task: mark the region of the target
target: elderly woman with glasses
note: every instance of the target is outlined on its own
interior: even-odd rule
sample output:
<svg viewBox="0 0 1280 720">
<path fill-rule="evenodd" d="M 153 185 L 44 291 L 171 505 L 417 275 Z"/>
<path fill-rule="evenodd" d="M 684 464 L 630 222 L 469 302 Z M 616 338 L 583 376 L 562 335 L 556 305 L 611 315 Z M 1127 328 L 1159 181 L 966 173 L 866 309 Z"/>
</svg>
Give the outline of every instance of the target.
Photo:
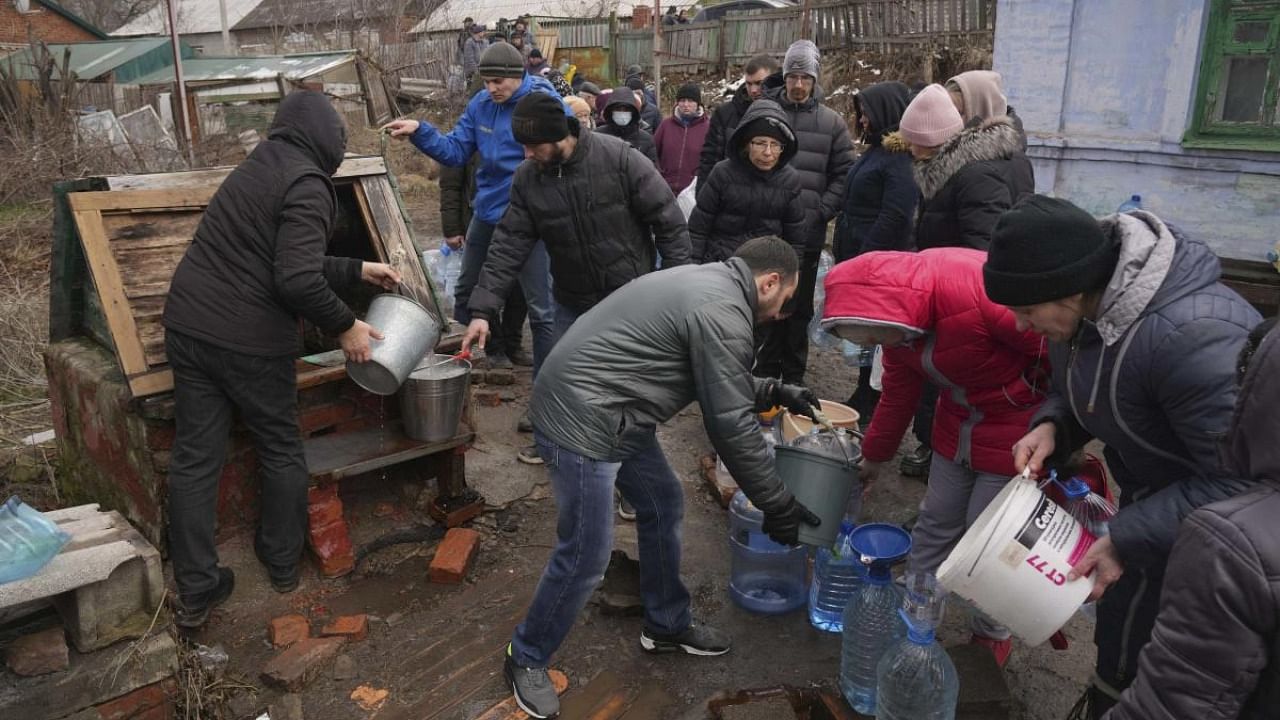
<svg viewBox="0 0 1280 720">
<path fill-rule="evenodd" d="M 883 346 L 882 397 L 864 437 L 861 476 L 865 488 L 875 484 L 884 463 L 892 459 L 912 418 L 926 382 L 941 388 L 932 427 L 933 451 L 926 494 L 912 533 L 911 569 L 934 573 L 963 534 L 1016 472 L 1011 450 L 1046 397 L 1047 381 L 1046 349 L 1039 335 L 1020 328 L 1012 311 L 989 300 L 984 292 L 983 265 L 987 254 L 972 249 L 944 248 L 917 252 L 873 251 L 836 265 L 825 279 L 824 329 L 856 344 Z M 980 616 L 974 616 L 972 642 L 989 647 L 1002 666 L 1011 648 L 1009 631 Z"/>
<path fill-rule="evenodd" d="M 761 99 L 751 104 L 730 139 L 728 157 L 715 165 L 709 175 L 697 186 L 696 203 L 688 222 L 694 263 L 718 262 L 730 258 L 743 242 L 756 236 L 777 235 L 801 252 L 804 246 L 806 225 L 800 177 L 788 162 L 799 149 L 794 134 L 781 107 L 771 100 Z"/>
</svg>

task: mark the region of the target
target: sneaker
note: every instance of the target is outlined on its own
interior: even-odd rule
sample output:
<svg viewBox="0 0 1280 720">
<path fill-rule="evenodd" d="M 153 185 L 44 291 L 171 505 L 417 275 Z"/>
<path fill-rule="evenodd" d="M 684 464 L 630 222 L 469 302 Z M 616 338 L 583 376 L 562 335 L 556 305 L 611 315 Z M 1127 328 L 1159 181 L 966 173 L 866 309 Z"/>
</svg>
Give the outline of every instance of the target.
<svg viewBox="0 0 1280 720">
<path fill-rule="evenodd" d="M 902 475 L 908 477 L 927 477 L 933 453 L 929 447 L 922 445 L 903 456 L 899 463 L 899 470 Z"/>
<path fill-rule="evenodd" d="M 532 433 L 534 429 L 530 420 L 527 412 L 518 419 L 517 428 L 518 432 L 525 433 Z"/>
<path fill-rule="evenodd" d="M 508 358 L 514 365 L 522 367 L 532 367 L 533 363 L 532 357 L 527 353 L 522 350 L 513 351 L 508 353 Z"/>
<path fill-rule="evenodd" d="M 618 507 L 617 511 L 620 518 L 626 521 L 634 521 L 636 518 L 636 513 L 634 507 L 618 492 Z"/>
<path fill-rule="evenodd" d="M 505 354 L 499 353 L 487 353 L 486 358 L 487 364 L 489 369 L 506 370 L 511 370 L 513 367 L 512 361 Z"/>
<path fill-rule="evenodd" d="M 536 444 L 524 447 L 518 452 L 517 459 L 521 462 L 532 465 L 543 465 L 544 461 L 538 452 Z"/>
<path fill-rule="evenodd" d="M 554 718 L 559 716 L 560 708 L 559 698 L 546 668 L 526 668 L 516 665 L 513 659 L 511 645 L 508 643 L 504 666 L 504 674 L 519 708 L 533 718 Z"/>
<path fill-rule="evenodd" d="M 1012 642 L 1011 638 L 999 640 L 975 634 L 970 638 L 970 644 L 979 645 L 986 647 L 991 650 L 999 667 L 1004 667 L 1011 653 L 1012 647 Z"/>
<path fill-rule="evenodd" d="M 203 626 L 207 621 L 212 609 L 229 598 L 234 588 L 235 582 L 233 571 L 229 568 L 219 567 L 218 571 L 219 577 L 217 585 L 212 589 L 201 594 L 180 599 L 179 604 L 174 613 L 174 621 L 177 626 L 188 629 L 194 629 Z"/>
<path fill-rule="evenodd" d="M 716 628 L 693 621 L 686 630 L 676 635 L 660 635 L 646 628 L 642 630 L 640 641 L 642 649 L 650 653 L 664 653 L 679 652 L 699 656 L 720 656 L 730 651 L 731 643 L 729 636 Z"/>
<path fill-rule="evenodd" d="M 291 592 L 299 586 L 300 566 L 297 562 L 290 566 L 275 565 L 267 561 L 257 543 L 255 541 L 254 546 L 255 554 L 259 561 L 267 570 L 270 582 L 275 591 L 282 594 Z"/>
</svg>

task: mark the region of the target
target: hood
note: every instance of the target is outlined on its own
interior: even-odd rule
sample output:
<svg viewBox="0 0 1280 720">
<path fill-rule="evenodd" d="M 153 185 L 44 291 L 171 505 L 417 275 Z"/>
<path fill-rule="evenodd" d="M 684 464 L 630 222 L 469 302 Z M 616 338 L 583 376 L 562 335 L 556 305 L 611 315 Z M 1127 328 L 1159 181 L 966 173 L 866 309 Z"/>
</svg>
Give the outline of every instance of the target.
<svg viewBox="0 0 1280 720">
<path fill-rule="evenodd" d="M 934 276 L 931 268 L 941 252 L 946 261 L 960 262 L 959 258 L 972 254 L 971 262 L 981 263 L 985 253 L 955 248 L 947 248 L 916 253 L 892 251 L 872 251 L 838 264 L 827 275 L 824 282 L 825 298 L 821 327 L 829 331 L 840 325 L 890 326 L 905 331 L 909 339 L 926 334 L 934 326 L 933 309 Z"/>
<path fill-rule="evenodd" d="M 608 96 L 602 109 L 602 115 L 606 123 L 613 124 L 609 117 L 610 109 L 615 106 L 625 106 L 634 113 L 631 122 L 628 126 L 639 126 L 641 104 L 634 91 L 626 86 L 614 88 Z"/>
<path fill-rule="evenodd" d="M 973 162 L 1009 159 L 1021 153 L 1022 141 L 1021 136 L 1006 116 L 1001 116 L 964 129 L 941 146 L 937 153 L 930 159 L 916 162 L 913 169 L 917 185 L 926 200 L 931 198 L 963 167 Z"/>
<path fill-rule="evenodd" d="M 1275 411 L 1280 402 L 1280 332 L 1273 329 L 1267 333 L 1268 323 L 1263 323 L 1250 338 L 1251 344 L 1260 333 L 1266 333 L 1261 339 L 1248 365 L 1239 391 L 1231 425 L 1225 443 L 1228 465 L 1237 477 L 1280 484 L 1280 443 L 1275 442 L 1280 436 L 1280 413 Z"/>
<path fill-rule="evenodd" d="M 895 131 L 884 136 L 881 145 L 886 151 L 897 153 L 910 153 L 911 149 L 910 143 L 903 137 L 900 131 Z"/>
<path fill-rule="evenodd" d="M 287 95 L 280 104 L 268 132 L 268 139 L 282 141 L 299 149 L 309 156 L 326 175 L 332 176 L 341 164 L 345 153 L 346 129 L 344 121 L 324 94 L 316 91 L 297 91 Z"/>
<path fill-rule="evenodd" d="M 975 119 L 985 120 L 1007 114 L 1007 100 L 1002 90 L 1002 78 L 999 73 L 988 70 L 972 70 L 953 77 L 947 82 L 959 87 L 965 106 L 963 118 L 966 124 Z"/>
<path fill-rule="evenodd" d="M 909 101 L 910 90 L 904 83 L 894 81 L 874 84 L 860 91 L 854 98 L 854 126 L 861 130 L 861 116 L 867 117 L 870 125 L 870 132 L 865 135 L 864 141 L 872 145 L 880 144 L 885 136 L 898 130 L 899 123 Z"/>
<path fill-rule="evenodd" d="M 1096 327 L 1106 346 L 1112 346 L 1123 337 L 1156 295 L 1169 273 L 1175 254 L 1176 241 L 1170 229 L 1158 218 L 1149 212 L 1139 210 L 1128 213 L 1108 216 L 1101 219 L 1099 225 L 1103 233 L 1111 242 L 1120 247 L 1119 262 L 1100 300 Z"/>
<path fill-rule="evenodd" d="M 789 164 L 798 151 L 798 144 L 792 127 L 786 114 L 776 102 L 766 98 L 762 98 L 750 104 L 730 138 L 730 145 L 732 156 L 745 160 L 743 155 L 746 144 L 750 139 L 747 127 L 752 122 L 762 119 L 782 131 L 789 139 L 785 144 L 783 151 L 775 170 Z"/>
</svg>

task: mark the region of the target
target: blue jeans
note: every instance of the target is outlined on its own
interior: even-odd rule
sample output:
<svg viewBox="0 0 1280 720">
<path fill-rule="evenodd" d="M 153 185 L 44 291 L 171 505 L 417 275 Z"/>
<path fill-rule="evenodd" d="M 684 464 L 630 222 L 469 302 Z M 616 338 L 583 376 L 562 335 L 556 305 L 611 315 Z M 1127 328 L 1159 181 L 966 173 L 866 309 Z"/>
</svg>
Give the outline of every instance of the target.
<svg viewBox="0 0 1280 720">
<path fill-rule="evenodd" d="M 525 296 L 528 312 L 528 319 L 533 340 L 533 372 L 535 379 L 542 363 L 554 343 L 554 314 L 551 297 L 551 282 L 548 253 L 543 242 L 538 241 L 521 271 L 519 280 Z M 455 320 L 466 325 L 471 319 L 467 304 L 485 263 L 495 226 L 473 217 L 467 231 L 462 270 L 456 284 Z"/>
<path fill-rule="evenodd" d="M 553 300 L 554 328 L 552 347 L 554 348 L 577 319 L 583 314 L 578 312 Z"/>
<path fill-rule="evenodd" d="M 525 620 L 514 630 L 512 653 L 514 661 L 522 667 L 547 667 L 602 578 L 612 555 L 615 485 L 636 510 L 640 568 L 640 588 L 645 608 L 645 628 L 657 634 L 679 634 L 690 626 L 690 595 L 680 579 L 681 533 L 684 500 L 681 484 L 669 466 L 655 436 L 651 436 L 643 449 L 619 463 L 598 461 L 561 446 L 535 430 L 535 441 L 548 469 L 558 509 L 557 544 L 539 582 Z"/>
</svg>

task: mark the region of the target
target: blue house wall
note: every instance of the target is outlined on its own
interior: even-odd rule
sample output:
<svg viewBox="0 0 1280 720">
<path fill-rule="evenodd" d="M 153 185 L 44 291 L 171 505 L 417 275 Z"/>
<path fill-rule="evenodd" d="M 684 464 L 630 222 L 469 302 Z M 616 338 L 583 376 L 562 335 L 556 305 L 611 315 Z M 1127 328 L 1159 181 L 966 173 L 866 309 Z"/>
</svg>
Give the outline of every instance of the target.
<svg viewBox="0 0 1280 720">
<path fill-rule="evenodd" d="M 1180 145 L 1195 108 L 1196 85 L 1210 0 L 998 0 L 993 67 L 1002 74 L 1009 101 L 1024 121 L 1038 191 L 1068 199 L 1098 215 L 1109 213 L 1132 194 L 1141 194 L 1145 208 L 1207 241 L 1220 256 L 1260 261 L 1280 238 L 1280 152 L 1191 149 Z"/>
</svg>

